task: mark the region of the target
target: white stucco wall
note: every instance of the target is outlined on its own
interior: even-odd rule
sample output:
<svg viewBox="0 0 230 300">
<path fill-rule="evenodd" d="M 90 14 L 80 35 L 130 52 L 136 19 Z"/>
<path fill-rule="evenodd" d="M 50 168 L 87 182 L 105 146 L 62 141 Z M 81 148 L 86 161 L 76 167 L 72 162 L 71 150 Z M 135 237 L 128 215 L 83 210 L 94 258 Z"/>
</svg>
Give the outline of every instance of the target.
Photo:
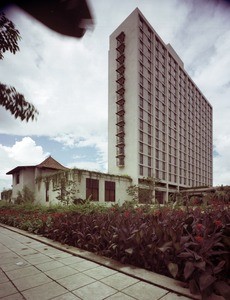
<svg viewBox="0 0 230 300">
<path fill-rule="evenodd" d="M 105 202 L 105 181 L 110 181 L 115 182 L 115 201 L 110 203 L 115 203 L 121 204 L 127 201 L 131 200 L 131 198 L 126 191 L 128 187 L 132 184 L 132 180 L 130 178 L 101 173 L 79 170 L 72 170 L 72 172 L 69 172 L 69 180 L 73 180 L 75 190 L 75 194 L 73 195 L 75 199 L 81 199 L 86 200 L 86 178 L 99 179 L 99 202 L 96 203 L 109 203 L 111 202 Z M 50 176 L 46 176 L 42 179 L 37 180 L 37 182 L 35 186 L 35 190 L 36 202 L 44 205 L 57 204 L 61 202 L 56 198 L 60 193 L 60 183 L 58 187 L 53 183 L 54 176 L 52 175 Z M 48 199 L 46 196 L 46 190 L 47 186 L 45 181 L 49 181 L 49 186 L 47 194 L 48 194 Z"/>
<path fill-rule="evenodd" d="M 13 174 L 13 179 L 12 196 L 12 200 L 15 201 L 18 195 L 18 192 L 22 192 L 22 191 L 25 186 L 28 187 L 33 193 L 35 186 L 35 179 L 34 181 L 35 175 L 35 169 L 33 168 L 28 167 L 27 169 L 26 167 L 22 169 L 17 173 Z M 19 183 L 17 183 L 17 175 L 19 175 Z"/>
</svg>

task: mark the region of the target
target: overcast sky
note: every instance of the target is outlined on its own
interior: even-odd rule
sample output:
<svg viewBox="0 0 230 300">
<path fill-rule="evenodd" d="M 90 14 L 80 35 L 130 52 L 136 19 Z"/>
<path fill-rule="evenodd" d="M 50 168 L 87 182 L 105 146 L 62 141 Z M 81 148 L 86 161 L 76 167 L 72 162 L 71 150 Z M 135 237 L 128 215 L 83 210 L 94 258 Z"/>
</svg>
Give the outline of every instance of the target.
<svg viewBox="0 0 230 300">
<path fill-rule="evenodd" d="M 82 39 L 78 39 L 62 36 L 50 30 L 17 9 L 11 9 L 7 11 L 7 15 L 14 23 L 19 31 L 22 38 L 19 44 L 21 50 L 15 55 L 6 52 L 4 59 L 0 61 L 0 82 L 14 86 L 26 99 L 34 104 L 39 111 L 38 121 L 28 123 L 16 120 L 6 111 L 0 107 L 0 192 L 3 187 L 9 188 L 11 184 L 11 178 L 4 173 L 19 165 L 36 165 L 50 155 L 66 166 L 96 170 L 107 171 L 107 143 L 108 61 L 109 36 L 130 13 L 137 7 L 139 8 L 153 27 L 166 43 L 170 43 L 174 48 L 184 63 L 186 70 L 213 107 L 214 119 L 214 185 L 230 185 L 230 6 L 228 1 L 202 0 L 96 0 L 89 2 L 95 19 L 95 27 L 93 31 L 88 31 Z"/>
</svg>

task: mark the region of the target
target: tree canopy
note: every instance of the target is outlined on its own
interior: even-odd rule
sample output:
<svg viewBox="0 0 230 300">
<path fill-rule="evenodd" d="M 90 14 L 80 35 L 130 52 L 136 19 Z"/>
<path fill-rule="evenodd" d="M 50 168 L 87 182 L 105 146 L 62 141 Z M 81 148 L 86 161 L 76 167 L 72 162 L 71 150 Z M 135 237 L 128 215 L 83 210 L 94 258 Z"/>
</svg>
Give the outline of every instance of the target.
<svg viewBox="0 0 230 300">
<path fill-rule="evenodd" d="M 29 121 L 29 119 L 34 120 L 38 114 L 38 112 L 34 106 L 34 105 L 26 101 L 23 95 L 17 92 L 17 90 L 13 87 L 5 85 L 0 82 L 0 105 L 10 112 L 15 118 L 19 118 L 23 121 L 24 120 Z M 4 59 L 4 54 L 7 50 L 14 54 L 19 50 L 18 41 L 21 39 L 20 34 L 13 23 L 13 22 L 6 18 L 5 14 L 0 12 L 0 60 Z"/>
</svg>

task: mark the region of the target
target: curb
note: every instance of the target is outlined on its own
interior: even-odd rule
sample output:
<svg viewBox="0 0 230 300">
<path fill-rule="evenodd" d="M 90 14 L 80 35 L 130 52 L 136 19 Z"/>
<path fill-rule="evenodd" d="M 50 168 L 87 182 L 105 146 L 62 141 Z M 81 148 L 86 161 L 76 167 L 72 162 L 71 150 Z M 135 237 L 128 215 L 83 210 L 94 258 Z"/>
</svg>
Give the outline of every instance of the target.
<svg viewBox="0 0 230 300">
<path fill-rule="evenodd" d="M 195 300 L 199 300 L 202 298 L 198 295 L 191 294 L 189 290 L 184 287 L 184 283 L 173 279 L 163 275 L 159 274 L 140 268 L 130 265 L 121 263 L 112 259 L 102 256 L 97 255 L 91 252 L 74 247 L 63 244 L 35 234 L 27 232 L 23 230 L 0 223 L 0 226 L 9 230 L 20 234 L 53 247 L 57 249 L 82 258 L 89 260 L 98 264 L 120 272 L 142 281 L 146 282 L 175 293 Z"/>
</svg>

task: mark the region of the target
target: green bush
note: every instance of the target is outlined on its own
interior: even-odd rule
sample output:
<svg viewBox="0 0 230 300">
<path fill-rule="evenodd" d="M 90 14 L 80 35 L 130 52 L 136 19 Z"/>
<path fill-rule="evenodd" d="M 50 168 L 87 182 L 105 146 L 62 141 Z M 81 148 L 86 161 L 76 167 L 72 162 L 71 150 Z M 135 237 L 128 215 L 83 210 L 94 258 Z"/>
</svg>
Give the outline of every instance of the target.
<svg viewBox="0 0 230 300">
<path fill-rule="evenodd" d="M 24 204 L 22 203 L 27 204 L 25 203 L 30 204 L 34 202 L 34 193 L 26 186 L 24 186 L 21 193 L 19 190 L 17 197 L 15 201 L 15 204 Z"/>
</svg>

